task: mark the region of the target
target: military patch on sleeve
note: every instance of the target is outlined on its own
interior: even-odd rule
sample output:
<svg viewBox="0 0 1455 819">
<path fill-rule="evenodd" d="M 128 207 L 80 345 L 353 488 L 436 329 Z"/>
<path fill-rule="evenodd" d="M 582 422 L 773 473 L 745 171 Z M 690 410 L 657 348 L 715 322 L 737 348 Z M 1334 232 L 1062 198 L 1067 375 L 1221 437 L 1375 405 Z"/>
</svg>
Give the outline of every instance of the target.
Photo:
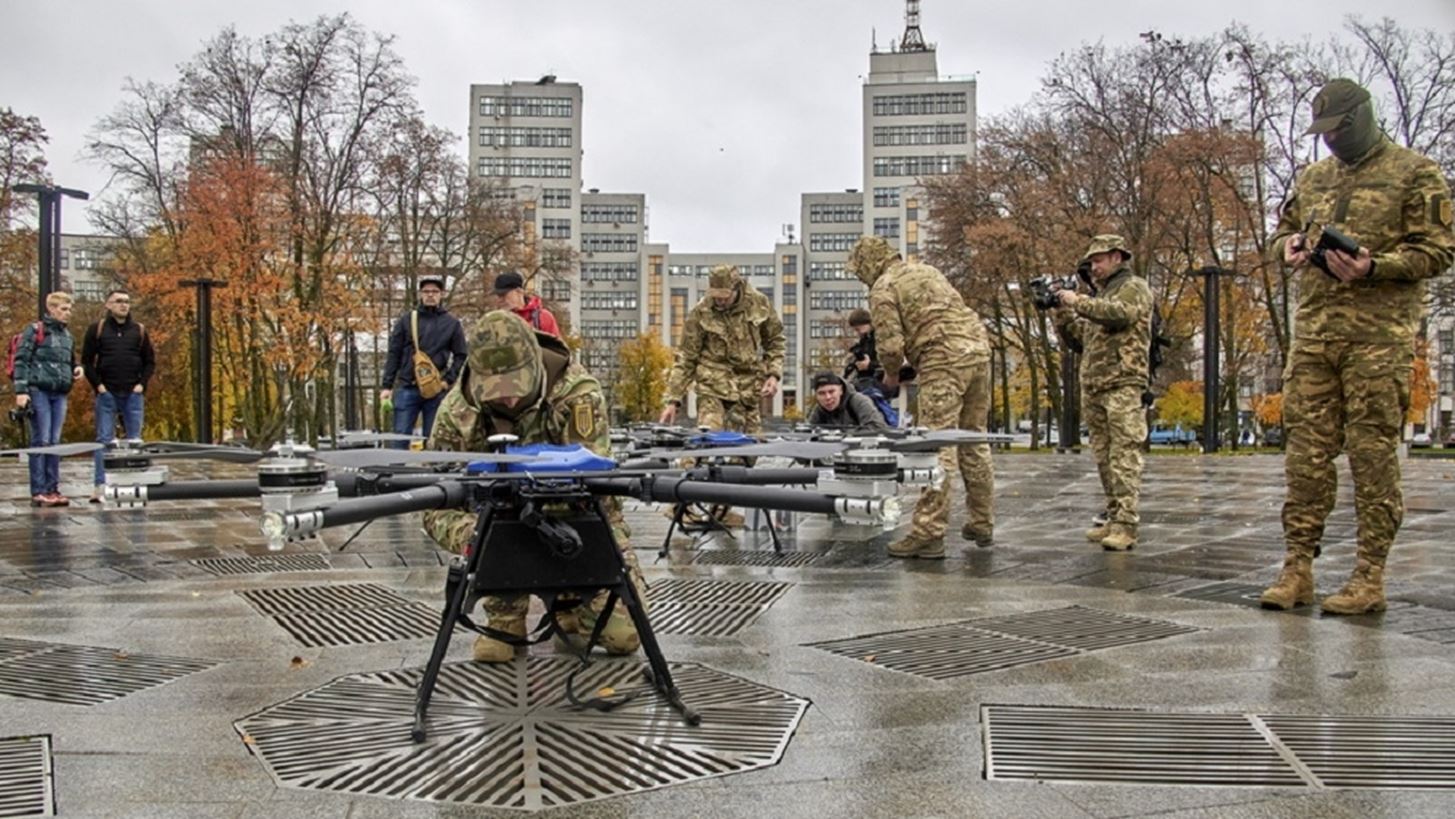
<svg viewBox="0 0 1455 819">
<path fill-rule="evenodd" d="M 1455 221 L 1455 208 L 1452 208 L 1452 202 L 1450 197 L 1442 193 L 1431 196 L 1430 204 L 1430 218 L 1433 223 L 1450 228 Z"/>
<path fill-rule="evenodd" d="M 595 422 L 595 415 L 591 401 L 587 400 L 577 401 L 573 408 L 573 424 L 579 439 L 588 440 L 596 437 Z"/>
</svg>

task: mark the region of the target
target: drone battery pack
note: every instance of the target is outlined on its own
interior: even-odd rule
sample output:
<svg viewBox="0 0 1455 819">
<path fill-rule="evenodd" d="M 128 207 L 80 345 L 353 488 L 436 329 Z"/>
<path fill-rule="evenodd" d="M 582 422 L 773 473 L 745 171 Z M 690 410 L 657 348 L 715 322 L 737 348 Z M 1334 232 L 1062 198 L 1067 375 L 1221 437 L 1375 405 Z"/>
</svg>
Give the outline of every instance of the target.
<svg viewBox="0 0 1455 819">
<path fill-rule="evenodd" d="M 506 447 L 506 454 L 529 456 L 531 461 L 502 464 L 484 461 L 473 462 L 468 465 L 466 474 L 473 475 L 503 472 L 522 473 L 563 473 L 612 470 L 617 466 L 614 460 L 601 456 L 579 444 L 569 445 L 530 444 Z"/>
</svg>

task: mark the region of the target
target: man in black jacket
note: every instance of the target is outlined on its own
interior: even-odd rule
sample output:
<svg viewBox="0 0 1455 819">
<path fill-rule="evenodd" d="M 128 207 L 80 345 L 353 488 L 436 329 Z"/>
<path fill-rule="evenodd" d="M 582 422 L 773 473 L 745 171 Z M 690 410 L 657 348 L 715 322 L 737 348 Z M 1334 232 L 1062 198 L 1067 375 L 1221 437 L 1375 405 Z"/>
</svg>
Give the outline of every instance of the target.
<svg viewBox="0 0 1455 819">
<path fill-rule="evenodd" d="M 422 436 L 428 437 L 432 429 L 436 412 L 449 388 L 457 380 L 469 352 L 461 322 L 441 307 L 445 282 L 442 275 L 426 274 L 419 277 L 419 305 L 401 317 L 394 326 L 389 339 L 388 356 L 382 381 L 381 402 L 393 402 L 393 432 L 404 434 L 413 434 L 416 421 L 423 415 Z M 415 323 L 417 322 L 417 347 L 429 357 L 443 381 L 443 389 L 428 398 L 423 397 L 416 379 L 415 353 L 416 349 Z"/>
<path fill-rule="evenodd" d="M 88 327 L 83 338 L 81 361 L 85 377 L 95 392 L 95 420 L 96 440 L 104 445 L 116 438 L 116 421 L 119 413 L 122 419 L 123 434 L 126 439 L 140 438 L 144 421 L 144 396 L 147 385 L 155 370 L 155 352 L 145 327 L 130 318 L 131 301 L 127 290 L 116 289 L 109 292 L 105 304 L 107 315 L 100 323 Z M 99 449 L 94 456 L 94 488 L 89 502 L 101 503 L 101 488 L 106 480 L 102 453 Z"/>
<path fill-rule="evenodd" d="M 889 424 L 870 398 L 857 392 L 840 377 L 826 370 L 816 375 L 812 382 L 816 403 L 806 419 L 810 425 L 868 430 L 889 430 Z"/>
</svg>

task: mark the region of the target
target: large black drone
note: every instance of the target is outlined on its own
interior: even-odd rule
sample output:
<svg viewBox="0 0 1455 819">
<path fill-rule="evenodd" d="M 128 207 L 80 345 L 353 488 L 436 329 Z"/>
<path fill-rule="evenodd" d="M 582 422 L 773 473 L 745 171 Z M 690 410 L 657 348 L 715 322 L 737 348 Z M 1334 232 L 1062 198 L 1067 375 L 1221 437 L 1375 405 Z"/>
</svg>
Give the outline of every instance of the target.
<svg viewBox="0 0 1455 819">
<path fill-rule="evenodd" d="M 835 516 L 853 524 L 880 525 L 897 520 L 903 490 L 944 481 L 935 456 L 941 447 L 996 440 L 1002 437 L 957 430 L 860 437 L 811 431 L 772 441 L 686 433 L 657 428 L 645 431 L 651 442 L 644 450 L 633 447 L 634 434 L 613 436 L 625 451 L 622 463 L 579 447 L 514 446 L 515 436 L 494 436 L 490 453 L 351 448 L 322 451 L 286 441 L 266 451 L 227 446 L 121 441 L 105 445 L 106 501 L 124 506 L 144 506 L 151 501 L 260 497 L 262 509 L 261 529 L 272 551 L 328 528 L 432 509 L 463 508 L 479 513 L 470 547 L 450 562 L 446 585 L 446 605 L 417 698 L 412 738 L 424 741 L 430 699 L 456 624 L 500 639 L 501 634 L 475 625 L 468 616 L 481 596 L 534 594 L 549 602 L 536 642 L 561 632 L 555 617 L 558 599 L 586 600 L 605 589 L 608 602 L 581 654 L 584 665 L 616 603 L 624 604 L 636 627 L 648 664 L 646 678 L 691 725 L 701 720 L 681 699 L 612 531 L 602 500 L 616 496 L 676 505 L 717 504 Z M 198 458 L 257 465 L 256 479 L 170 481 L 165 461 Z M 76 455 L 93 453 L 100 444 L 79 443 L 12 451 L 36 454 Z M 339 444 L 355 447 L 410 439 L 388 434 L 343 434 Z M 753 458 L 769 456 L 808 462 L 817 466 L 769 469 L 747 465 Z M 573 703 L 606 710 L 626 698 L 579 700 L 571 693 Z M 667 460 L 694 459 L 696 466 L 672 468 Z"/>
</svg>

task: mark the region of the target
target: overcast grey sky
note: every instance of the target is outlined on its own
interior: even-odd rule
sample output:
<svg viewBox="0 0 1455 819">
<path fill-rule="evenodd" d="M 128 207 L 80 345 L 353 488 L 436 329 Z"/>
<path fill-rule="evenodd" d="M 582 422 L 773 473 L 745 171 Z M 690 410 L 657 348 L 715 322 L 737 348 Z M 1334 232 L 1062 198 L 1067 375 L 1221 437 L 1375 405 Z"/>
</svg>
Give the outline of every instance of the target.
<svg viewBox="0 0 1455 819">
<path fill-rule="evenodd" d="M 532 79 L 549 72 L 584 86 L 584 184 L 607 191 L 644 192 L 651 212 L 650 236 L 680 252 L 768 252 L 784 224 L 798 222 L 799 193 L 861 187 L 860 90 L 873 31 L 882 48 L 904 31 L 903 0 L 553 0 L 333 0 L 0 0 L 0 106 L 40 117 L 51 138 L 48 156 L 57 183 L 98 192 L 106 180 L 102 171 L 81 158 L 85 132 L 120 100 L 124 78 L 173 82 L 177 67 L 227 23 L 252 36 L 266 35 L 288 22 L 349 10 L 366 28 L 398 36 L 395 47 L 418 82 L 416 96 L 430 122 L 465 133 L 471 83 Z M 992 116 L 1030 99 L 1050 59 L 1087 41 L 1129 44 L 1150 27 L 1169 35 L 1208 35 L 1237 20 L 1274 39 L 1324 38 L 1340 28 L 1345 14 L 1390 15 L 1408 27 L 1455 31 L 1455 0 L 1322 0 L 1223 0 L 1214 3 L 1173 0 L 1046 0 L 1005 3 L 922 0 L 922 31 L 937 46 L 941 75 L 977 75 L 980 117 Z M 78 206 L 67 206 L 66 230 L 87 229 Z"/>
</svg>

